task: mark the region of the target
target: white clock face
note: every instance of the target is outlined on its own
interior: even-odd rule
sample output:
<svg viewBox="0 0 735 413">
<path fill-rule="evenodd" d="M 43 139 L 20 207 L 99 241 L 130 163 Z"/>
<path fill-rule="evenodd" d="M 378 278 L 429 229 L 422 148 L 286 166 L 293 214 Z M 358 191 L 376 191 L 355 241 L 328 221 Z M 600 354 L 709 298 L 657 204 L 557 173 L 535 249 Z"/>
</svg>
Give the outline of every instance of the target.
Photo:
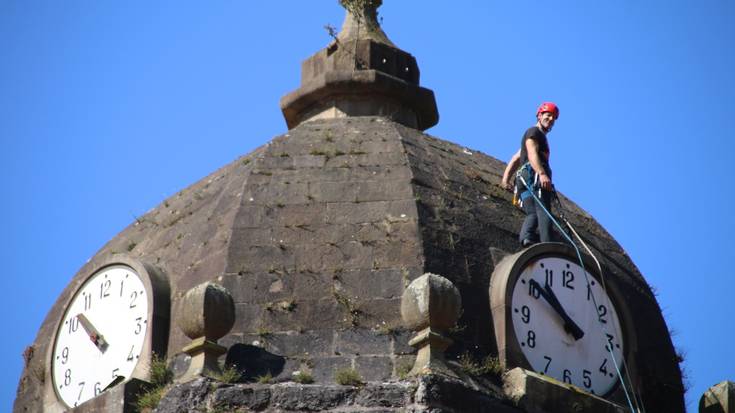
<svg viewBox="0 0 735 413">
<path fill-rule="evenodd" d="M 139 276 L 129 266 L 115 265 L 103 269 L 90 277 L 78 291 L 67 308 L 56 335 L 52 360 L 52 372 L 53 384 L 57 394 L 68 407 L 74 407 L 98 395 L 114 381 L 118 382 L 129 378 L 139 359 L 148 325 L 148 301 L 147 292 Z"/>
<path fill-rule="evenodd" d="M 512 293 L 512 324 L 521 349 L 532 368 L 537 372 L 574 385 L 596 395 L 606 395 L 619 379 L 616 364 L 619 368 L 623 359 L 623 337 L 617 313 L 610 299 L 594 276 L 588 275 L 590 283 L 589 289 L 582 267 L 568 259 L 556 257 L 545 257 L 529 263 L 518 277 Z"/>
</svg>

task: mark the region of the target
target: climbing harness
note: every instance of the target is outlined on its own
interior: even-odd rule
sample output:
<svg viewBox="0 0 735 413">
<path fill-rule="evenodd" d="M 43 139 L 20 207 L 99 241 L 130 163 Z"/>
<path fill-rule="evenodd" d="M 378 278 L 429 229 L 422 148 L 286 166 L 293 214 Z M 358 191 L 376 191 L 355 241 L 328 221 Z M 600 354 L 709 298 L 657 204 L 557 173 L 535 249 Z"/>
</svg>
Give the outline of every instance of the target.
<svg viewBox="0 0 735 413">
<path fill-rule="evenodd" d="M 523 202 L 527 200 L 531 195 L 533 191 L 538 191 L 538 197 L 541 198 L 541 189 L 538 182 L 539 176 L 533 169 L 529 161 L 520 167 L 516 173 L 516 177 L 514 189 L 513 204 L 519 208 L 523 208 Z M 534 189 L 524 189 L 519 187 L 518 182 L 519 178 L 524 179 L 524 183 L 531 181 L 533 182 L 532 187 Z"/>
<path fill-rule="evenodd" d="M 523 172 L 527 167 L 528 163 L 520 167 L 515 177 L 524 185 L 525 191 L 521 193 L 521 202 L 523 202 L 523 193 L 527 194 L 526 199 L 530 197 L 537 203 L 575 250 L 580 265 L 583 271 L 588 289 L 591 292 L 589 276 L 585 268 L 580 249 L 574 241 L 549 211 L 541 200 L 541 188 L 538 188 L 539 196 L 535 194 L 536 188 L 531 186 L 528 182 L 528 175 Z M 631 412 L 636 413 L 644 412 L 635 392 L 631 381 L 629 390 L 622 375 L 612 348 L 612 346 L 604 345 L 610 354 L 629 406 Z M 604 277 L 600 263 L 586 244 L 574 229 L 570 222 L 562 216 L 563 221 L 593 259 L 598 268 L 602 282 L 602 286 L 605 290 L 605 284 Z M 594 293 L 591 293 L 592 302 L 595 308 L 599 308 Z M 623 356 L 622 363 L 627 375 L 629 373 L 624 357 Z M 605 326 L 600 322 L 600 327 L 606 335 L 607 333 Z M 633 394 L 635 402 L 635 407 L 628 390 Z M 554 190 L 553 192 L 561 208 L 561 204 Z M 538 176 L 534 176 L 534 184 L 537 184 Z"/>
</svg>

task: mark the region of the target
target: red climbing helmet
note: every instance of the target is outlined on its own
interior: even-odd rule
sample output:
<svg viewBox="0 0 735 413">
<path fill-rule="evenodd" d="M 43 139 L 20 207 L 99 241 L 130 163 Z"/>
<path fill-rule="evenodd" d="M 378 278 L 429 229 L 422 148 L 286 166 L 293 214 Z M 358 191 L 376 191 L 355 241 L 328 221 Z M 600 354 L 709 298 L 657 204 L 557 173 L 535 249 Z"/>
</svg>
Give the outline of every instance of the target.
<svg viewBox="0 0 735 413">
<path fill-rule="evenodd" d="M 554 114 L 554 118 L 557 119 L 559 118 L 559 108 L 552 102 L 544 102 L 538 108 L 536 116 L 538 117 L 539 114 L 546 112 L 550 112 Z"/>
</svg>

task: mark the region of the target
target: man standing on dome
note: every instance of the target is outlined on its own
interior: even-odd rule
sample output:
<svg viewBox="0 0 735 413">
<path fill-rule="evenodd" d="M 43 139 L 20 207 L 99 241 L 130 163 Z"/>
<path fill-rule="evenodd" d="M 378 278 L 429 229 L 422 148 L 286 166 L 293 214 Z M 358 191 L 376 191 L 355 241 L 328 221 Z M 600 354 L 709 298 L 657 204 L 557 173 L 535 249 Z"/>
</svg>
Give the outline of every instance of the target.
<svg viewBox="0 0 735 413">
<path fill-rule="evenodd" d="M 516 170 L 520 167 L 520 174 L 546 209 L 550 212 L 553 187 L 551 178 L 552 174 L 549 162 L 550 150 L 546 135 L 552 128 L 559 115 L 559 108 L 553 102 L 543 102 L 537 110 L 537 123 L 526 131 L 522 137 L 521 148 L 510 160 L 504 172 L 502 179 L 502 184 L 505 189 L 512 190 L 511 177 L 516 175 Z M 540 242 L 551 242 L 551 219 L 536 202 L 531 193 L 520 180 L 520 178 L 516 178 L 515 187 L 520 199 L 521 206 L 526 214 L 519 236 L 519 240 L 522 246 L 526 247 L 540 240 Z"/>
</svg>

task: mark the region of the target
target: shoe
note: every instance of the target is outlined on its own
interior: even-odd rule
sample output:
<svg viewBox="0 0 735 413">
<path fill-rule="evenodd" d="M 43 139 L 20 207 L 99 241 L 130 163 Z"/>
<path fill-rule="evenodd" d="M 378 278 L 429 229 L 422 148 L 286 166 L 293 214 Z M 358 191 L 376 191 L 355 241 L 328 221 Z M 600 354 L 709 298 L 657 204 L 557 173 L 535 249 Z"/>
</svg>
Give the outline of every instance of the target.
<svg viewBox="0 0 735 413">
<path fill-rule="evenodd" d="M 521 243 L 522 247 L 528 247 L 534 244 L 534 242 L 532 240 L 528 239 L 523 239 Z"/>
</svg>

